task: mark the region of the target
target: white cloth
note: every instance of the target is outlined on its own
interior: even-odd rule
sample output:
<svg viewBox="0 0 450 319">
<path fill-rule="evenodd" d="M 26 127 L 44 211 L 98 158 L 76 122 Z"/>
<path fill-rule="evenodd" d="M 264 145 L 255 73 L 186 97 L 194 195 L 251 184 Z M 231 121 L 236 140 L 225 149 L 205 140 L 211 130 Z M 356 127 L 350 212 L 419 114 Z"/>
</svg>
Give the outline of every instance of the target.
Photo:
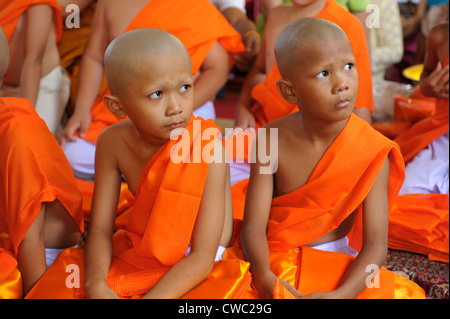
<svg viewBox="0 0 450 319">
<path fill-rule="evenodd" d="M 46 256 L 46 264 L 47 268 L 49 268 L 57 257 L 64 249 L 57 249 L 49 248 L 45 248 Z"/>
<path fill-rule="evenodd" d="M 62 130 L 61 123 L 70 94 L 70 80 L 65 71 L 61 66 L 57 66 L 40 80 L 40 85 L 37 99 L 35 107 L 36 111 L 41 118 L 46 122 L 47 126 L 52 133 L 58 137 Z M 0 97 L 21 97 L 20 87 L 15 87 L 3 85 L 1 88 Z"/>
<path fill-rule="evenodd" d="M 241 181 L 250 177 L 250 164 L 248 163 L 237 163 L 231 162 L 229 163 L 230 171 L 230 181 L 232 187 L 234 185 Z"/>
<path fill-rule="evenodd" d="M 35 108 L 40 117 L 45 121 L 50 131 L 58 137 L 61 132 L 61 121 L 70 96 L 70 80 L 65 71 L 61 66 L 58 66 L 41 79 L 39 91 Z"/>
<path fill-rule="evenodd" d="M 223 12 L 225 10 L 229 8 L 237 8 L 243 12 L 244 13 L 246 13 L 245 4 L 246 6 L 246 1 L 244 0 L 210 0 L 219 10 L 219 11 Z"/>
<path fill-rule="evenodd" d="M 449 134 L 448 132 L 434 141 L 425 149 L 421 151 L 406 165 L 405 172 L 406 175 L 404 183 L 399 193 L 399 195 L 421 193 L 436 193 L 449 194 Z"/>
<path fill-rule="evenodd" d="M 223 253 L 226 249 L 226 247 L 219 245 L 217 252 L 216 251 L 215 261 L 222 260 L 222 257 Z M 191 247 L 189 246 L 185 254 L 185 256 L 189 255 L 189 254 L 191 251 Z"/>
<path fill-rule="evenodd" d="M 349 241 L 347 237 L 343 237 L 343 238 L 330 242 L 310 247 L 319 250 L 326 251 L 343 253 L 351 256 L 356 257 L 358 253 L 356 250 L 349 246 Z"/>
<path fill-rule="evenodd" d="M 76 177 L 79 178 L 89 180 L 94 178 L 95 168 L 95 154 L 96 146 L 95 144 L 77 137 L 75 142 L 69 141 L 64 145 L 63 150 Z M 206 120 L 209 119 L 215 119 L 215 110 L 213 102 L 209 101 L 192 112 L 195 117 L 201 117 Z"/>
</svg>

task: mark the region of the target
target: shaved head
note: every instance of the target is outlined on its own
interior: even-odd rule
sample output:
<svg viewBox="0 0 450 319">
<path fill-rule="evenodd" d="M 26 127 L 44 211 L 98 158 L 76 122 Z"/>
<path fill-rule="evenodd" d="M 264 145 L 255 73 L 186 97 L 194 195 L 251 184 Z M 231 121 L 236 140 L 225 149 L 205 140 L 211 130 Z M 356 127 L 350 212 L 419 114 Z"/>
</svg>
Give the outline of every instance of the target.
<svg viewBox="0 0 450 319">
<path fill-rule="evenodd" d="M 333 23 L 326 20 L 314 17 L 306 17 L 298 20 L 290 24 L 282 31 L 277 40 L 275 46 L 275 55 L 279 70 L 283 78 L 288 79 L 290 76 L 290 71 L 294 68 L 291 66 L 301 63 L 309 63 L 302 58 L 302 53 L 314 46 L 322 45 L 328 40 L 341 38 L 348 43 L 351 49 L 350 43 L 345 33 L 340 27 Z M 326 46 L 324 46 L 322 50 L 326 50 Z"/>
<path fill-rule="evenodd" d="M 164 55 L 179 54 L 180 58 L 185 59 L 187 64 L 191 65 L 190 56 L 182 42 L 177 38 L 171 34 L 163 30 L 147 28 L 143 28 L 127 32 L 119 36 L 112 41 L 106 50 L 104 58 L 105 70 L 107 81 L 112 94 L 118 96 L 126 94 L 126 88 L 132 83 L 139 80 L 139 75 L 143 72 L 147 72 L 146 67 L 154 55 Z"/>
<path fill-rule="evenodd" d="M 0 87 L 4 77 L 9 66 L 10 56 L 8 43 L 5 35 L 2 28 L 0 26 Z"/>
</svg>

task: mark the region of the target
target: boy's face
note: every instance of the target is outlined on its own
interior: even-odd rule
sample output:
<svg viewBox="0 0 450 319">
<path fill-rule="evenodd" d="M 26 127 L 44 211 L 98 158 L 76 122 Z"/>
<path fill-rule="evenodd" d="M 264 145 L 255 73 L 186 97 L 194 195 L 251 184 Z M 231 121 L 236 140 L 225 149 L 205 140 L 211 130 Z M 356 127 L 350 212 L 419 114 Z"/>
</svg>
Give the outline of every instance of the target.
<svg viewBox="0 0 450 319">
<path fill-rule="evenodd" d="M 177 53 L 165 55 L 156 55 L 141 64 L 142 70 L 137 75 L 135 81 L 127 89 L 126 97 L 121 99 L 126 113 L 133 122 L 142 136 L 149 140 L 156 140 L 160 139 L 165 140 L 170 138 L 170 134 L 173 129 L 181 127 L 186 127 L 192 114 L 194 102 L 194 95 L 192 69 L 191 65 L 184 55 Z"/>
<path fill-rule="evenodd" d="M 359 79 L 355 64 L 355 59 L 350 44 L 342 38 L 330 38 L 318 42 L 312 43 L 299 53 L 298 62 L 294 67 L 294 74 L 292 80 L 292 84 L 296 95 L 299 108 L 304 116 L 309 114 L 330 121 L 342 120 L 348 118 L 352 113 L 356 100 Z"/>
</svg>

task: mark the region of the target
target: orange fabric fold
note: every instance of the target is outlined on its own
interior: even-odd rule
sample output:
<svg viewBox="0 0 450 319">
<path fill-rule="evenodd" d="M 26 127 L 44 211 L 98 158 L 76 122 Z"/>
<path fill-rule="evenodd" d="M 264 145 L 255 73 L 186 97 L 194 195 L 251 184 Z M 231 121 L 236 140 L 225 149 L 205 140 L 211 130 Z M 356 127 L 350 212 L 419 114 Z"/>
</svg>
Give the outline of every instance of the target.
<svg viewBox="0 0 450 319">
<path fill-rule="evenodd" d="M 52 8 L 54 13 L 53 17 L 56 30 L 56 38 L 58 42 L 61 37 L 63 24 L 62 21 L 62 11 L 60 6 L 57 0 L 0 0 L 0 24 L 5 34 L 8 42 L 15 30 L 17 24 L 21 15 L 31 6 L 36 5 L 47 4 Z"/>
<path fill-rule="evenodd" d="M 1 267 L 0 272 L 0 299 L 19 299 L 23 297 L 22 278 L 20 272 L 18 268 L 17 261 L 10 252 L 0 247 L 0 263 Z"/>
<path fill-rule="evenodd" d="M 359 21 L 335 1 L 327 1 L 323 10 L 315 16 L 334 23 L 341 27 L 347 35 L 350 41 L 356 61 L 356 65 L 359 75 L 359 85 L 358 94 L 355 107 L 368 107 L 373 113 L 374 109 L 370 62 L 363 29 Z M 276 63 L 268 74 L 265 82 L 259 84 L 253 89 L 252 94 L 253 98 L 261 105 L 261 109 L 257 112 L 256 117 L 258 125 L 262 126 L 266 123 L 287 115 L 298 110 L 297 105 L 287 103 L 282 97 L 278 91 L 276 83 L 281 77 Z"/>
<path fill-rule="evenodd" d="M 0 291 L 4 292 L 3 296 L 8 297 L 17 296 L 17 294 L 8 293 L 3 291 L 15 284 L 20 284 L 20 292 L 22 288 L 20 272 L 16 271 L 12 272 L 11 261 L 5 259 L 17 258 L 18 248 L 29 228 L 37 216 L 43 203 L 59 200 L 70 214 L 82 232 L 84 228 L 81 205 L 81 196 L 75 184 L 75 178 L 67 160 L 57 141 L 28 100 L 17 98 L 1 98 L 0 103 L 0 135 L 2 139 L 0 147 L 0 251 L 0 265 Z"/>
<path fill-rule="evenodd" d="M 408 163 L 418 153 L 436 139 L 449 131 L 449 100 L 437 99 L 436 102 L 434 115 L 428 117 L 416 123 L 394 140 L 399 144 L 406 163 Z M 444 65 L 448 65 L 449 61 L 448 57 Z"/>
<path fill-rule="evenodd" d="M 182 1 L 172 0 L 152 0 L 140 11 L 128 26 L 125 32 L 141 28 L 155 28 L 164 30 L 171 33 L 181 40 L 187 49 L 190 55 L 193 67 L 193 74 L 197 73 L 210 50 L 215 42 L 219 42 L 231 55 L 243 53 L 244 48 L 240 36 L 217 9 L 209 0 L 186 0 Z M 92 122 L 84 139 L 96 143 L 99 134 L 106 127 L 119 121 L 104 105 L 102 100 L 103 94 L 95 103 L 91 111 L 92 117 Z M 105 93 L 109 92 L 108 88 Z"/>
<path fill-rule="evenodd" d="M 153 287 L 170 268 L 185 256 L 191 237 L 201 200 L 205 181 L 208 170 L 213 141 L 220 135 L 220 129 L 212 120 L 206 121 L 192 117 L 183 134 L 176 140 L 169 141 L 161 147 L 143 169 L 136 193 L 136 198 L 129 214 L 126 229 L 117 231 L 113 236 L 114 256 L 108 273 L 107 284 L 123 298 L 139 298 Z M 249 283 L 248 263 L 242 261 L 217 262 L 211 275 L 199 286 L 189 293 L 189 297 L 208 298 L 224 298 L 239 295 Z M 59 289 L 65 298 L 84 297 L 84 289 L 67 289 L 60 283 L 64 266 L 74 262 L 82 269 L 83 260 L 82 253 L 78 250 L 69 250 L 51 267 L 34 288 L 30 298 L 59 295 Z M 182 161 L 178 163 L 173 161 L 173 155 L 180 155 Z M 49 288 L 53 289 L 51 293 L 46 292 Z M 83 277 L 79 286 L 83 287 Z M 220 289 L 214 290 L 219 283 Z M 198 154 L 202 159 L 198 161 Z"/>
<path fill-rule="evenodd" d="M 389 248 L 412 252 L 427 255 L 430 260 L 435 260 L 449 263 L 449 194 L 406 194 L 398 197 L 391 212 L 389 220 Z"/>
</svg>

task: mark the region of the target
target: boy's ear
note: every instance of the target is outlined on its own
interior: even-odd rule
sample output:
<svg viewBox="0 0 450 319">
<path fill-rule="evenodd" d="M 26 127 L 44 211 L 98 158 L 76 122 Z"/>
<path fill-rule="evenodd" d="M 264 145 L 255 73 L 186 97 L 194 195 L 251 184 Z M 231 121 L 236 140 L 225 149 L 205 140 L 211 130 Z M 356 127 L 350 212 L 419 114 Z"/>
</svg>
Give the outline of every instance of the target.
<svg viewBox="0 0 450 319">
<path fill-rule="evenodd" d="M 108 108 L 117 118 L 124 119 L 126 116 L 126 114 L 122 107 L 121 102 L 119 98 L 113 95 L 109 94 L 105 94 L 103 98 L 104 103 Z"/>
<path fill-rule="evenodd" d="M 281 79 L 277 81 L 277 86 L 278 90 L 282 96 L 288 103 L 292 104 L 296 104 L 297 102 L 297 98 L 295 94 L 294 90 L 292 86 L 292 82 L 288 80 Z"/>
</svg>

